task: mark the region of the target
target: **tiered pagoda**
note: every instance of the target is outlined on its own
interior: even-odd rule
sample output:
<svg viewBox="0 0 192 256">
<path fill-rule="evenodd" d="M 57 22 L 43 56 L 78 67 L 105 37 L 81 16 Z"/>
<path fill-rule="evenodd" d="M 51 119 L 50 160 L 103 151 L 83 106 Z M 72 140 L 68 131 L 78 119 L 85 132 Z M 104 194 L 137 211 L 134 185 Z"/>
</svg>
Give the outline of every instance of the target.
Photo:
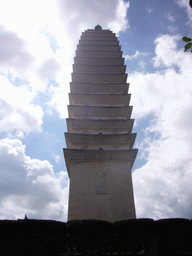
<svg viewBox="0 0 192 256">
<path fill-rule="evenodd" d="M 130 118 L 133 106 L 129 106 L 130 98 L 128 91 L 127 75 L 125 71 L 126 68 L 119 43 L 115 34 L 108 30 L 103 30 L 100 26 L 96 26 L 95 29 L 89 29 L 82 33 L 77 49 L 73 67 L 72 80 L 70 84 L 71 91 L 69 95 L 70 103 L 68 107 L 69 118 L 67 118 L 67 125 L 68 131 L 65 135 L 67 147 L 64 151 L 64 154 L 70 181 L 68 220 L 83 219 L 95 219 L 104 220 L 112 222 L 125 219 L 136 218 L 133 191 L 131 170 L 137 153 L 137 149 L 132 149 L 135 140 L 136 134 L 132 132 L 134 120 Z"/>
</svg>

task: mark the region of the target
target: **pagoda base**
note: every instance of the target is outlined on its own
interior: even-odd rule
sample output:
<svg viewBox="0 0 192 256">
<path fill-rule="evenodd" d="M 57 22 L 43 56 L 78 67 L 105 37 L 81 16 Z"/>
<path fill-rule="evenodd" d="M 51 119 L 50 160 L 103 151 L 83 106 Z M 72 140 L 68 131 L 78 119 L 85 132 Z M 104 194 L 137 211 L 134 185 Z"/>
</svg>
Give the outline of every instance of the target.
<svg viewBox="0 0 192 256">
<path fill-rule="evenodd" d="M 132 161 L 129 159 L 112 159 L 104 157 L 103 159 L 97 160 L 87 157 L 83 161 L 79 158 L 70 159 L 70 194 L 69 199 L 68 220 L 85 219 L 98 219 L 113 222 L 125 219 L 129 219 L 136 218 L 135 212 L 132 181 L 131 175 Z M 136 153 L 134 150 L 133 154 L 133 158 L 135 158 Z M 67 153 L 71 153 L 67 149 L 66 156 L 67 159 Z M 114 156 L 117 151 L 112 153 Z"/>
</svg>

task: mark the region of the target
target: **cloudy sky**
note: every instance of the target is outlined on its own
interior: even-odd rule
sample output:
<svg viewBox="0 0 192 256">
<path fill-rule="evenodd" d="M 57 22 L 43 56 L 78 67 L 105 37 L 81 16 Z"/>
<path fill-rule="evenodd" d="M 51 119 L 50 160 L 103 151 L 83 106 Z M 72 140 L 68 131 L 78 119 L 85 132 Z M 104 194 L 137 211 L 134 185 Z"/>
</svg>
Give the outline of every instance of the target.
<svg viewBox="0 0 192 256">
<path fill-rule="evenodd" d="M 63 134 L 66 130 L 66 123 L 69 86 L 76 46 L 82 32 L 99 24 L 105 29 L 110 29 L 118 34 L 119 40 L 123 51 L 128 74 L 133 112 L 132 116 L 135 120 L 134 131 L 138 133 L 135 148 L 139 148 L 139 152 L 133 168 L 133 179 L 137 218 L 164 218 L 177 217 L 192 218 L 192 68 L 192 54 L 183 50 L 185 45 L 181 38 L 192 34 L 192 10 L 188 4 L 188 0 L 128 0 L 74 0 L 7 0 L 0 3 L 0 142 L 0 219 L 11 219 L 24 218 L 25 213 L 30 218 L 39 218 L 66 221 L 67 215 L 68 191 L 68 178 L 62 150 L 65 146 L 65 142 Z"/>
</svg>

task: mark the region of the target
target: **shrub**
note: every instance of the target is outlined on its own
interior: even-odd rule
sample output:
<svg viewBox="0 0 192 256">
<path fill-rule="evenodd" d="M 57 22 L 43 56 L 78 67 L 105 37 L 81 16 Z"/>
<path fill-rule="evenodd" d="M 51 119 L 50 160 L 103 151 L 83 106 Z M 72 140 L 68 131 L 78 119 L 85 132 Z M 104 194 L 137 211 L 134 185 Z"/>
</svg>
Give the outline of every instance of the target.
<svg viewBox="0 0 192 256">
<path fill-rule="evenodd" d="M 100 220 L 73 220 L 68 222 L 67 223 L 67 233 L 70 234 L 109 234 L 113 232 L 113 224 L 109 222 Z"/>
<path fill-rule="evenodd" d="M 190 220 L 189 219 L 179 218 L 171 218 L 169 219 L 162 219 L 155 221 L 155 232 L 159 234 L 169 234 L 180 235 L 190 233 L 192 232 L 192 224 Z"/>
<path fill-rule="evenodd" d="M 128 219 L 126 220 L 118 221 L 114 223 L 114 229 L 116 234 L 143 234 L 152 233 L 153 231 L 154 224 L 154 220 L 152 219 Z"/>
</svg>

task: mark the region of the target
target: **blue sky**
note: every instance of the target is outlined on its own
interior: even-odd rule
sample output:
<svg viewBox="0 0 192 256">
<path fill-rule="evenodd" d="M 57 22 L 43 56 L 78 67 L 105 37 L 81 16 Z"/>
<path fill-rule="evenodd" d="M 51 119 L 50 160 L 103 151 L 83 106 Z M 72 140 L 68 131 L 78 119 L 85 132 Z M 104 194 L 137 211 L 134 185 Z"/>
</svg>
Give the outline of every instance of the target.
<svg viewBox="0 0 192 256">
<path fill-rule="evenodd" d="M 183 36 L 191 36 L 192 30 L 192 10 L 189 6 L 188 0 L 145 0 L 132 0 L 128 1 L 118 0 L 105 1 L 97 0 L 72 1 L 66 0 L 27 0 L 9 0 L 0 2 L 0 154 L 0 219 L 11 219 L 24 218 L 25 214 L 30 218 L 40 218 L 66 221 L 67 216 L 68 190 L 69 182 L 63 155 L 63 149 L 65 145 L 64 133 L 66 129 L 66 123 L 69 86 L 76 47 L 81 34 L 84 30 L 92 28 L 99 24 L 105 29 L 110 29 L 117 34 L 123 51 L 130 85 L 131 101 L 133 108 L 132 117 L 135 121 L 133 132 L 137 132 L 137 138 L 134 147 L 140 149 L 133 168 L 133 183 L 137 218 L 171 218 L 175 217 L 192 218 L 192 191 L 191 187 L 192 177 L 192 79 L 192 56 L 190 52 L 184 52 Z"/>
</svg>

